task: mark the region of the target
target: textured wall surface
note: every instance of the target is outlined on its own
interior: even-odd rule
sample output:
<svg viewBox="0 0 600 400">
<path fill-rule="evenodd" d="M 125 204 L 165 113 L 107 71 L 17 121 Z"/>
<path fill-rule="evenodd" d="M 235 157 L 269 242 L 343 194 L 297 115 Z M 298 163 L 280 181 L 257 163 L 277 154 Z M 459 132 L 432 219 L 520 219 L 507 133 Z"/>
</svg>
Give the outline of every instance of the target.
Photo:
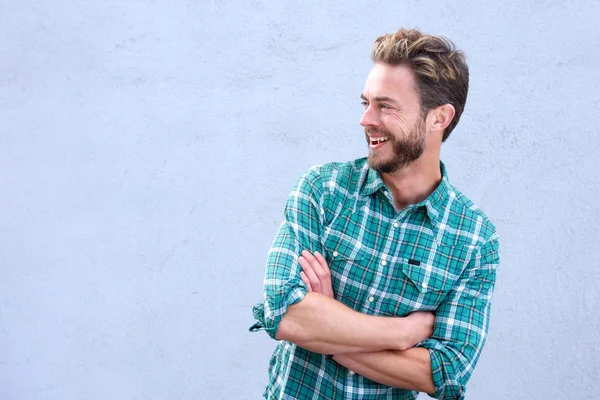
<svg viewBox="0 0 600 400">
<path fill-rule="evenodd" d="M 502 261 L 488 342 L 469 387 L 468 399 L 600 399 L 600 262 L 596 253 L 600 234 L 599 109 L 600 3 L 593 1 L 479 1 L 471 2 L 371 1 L 335 2 L 229 1 L 16 1 L 0 0 L 0 399 L 255 399 L 261 396 L 274 343 L 264 334 L 248 334 L 252 304 L 261 300 L 265 255 L 281 220 L 284 202 L 296 179 L 311 165 L 365 156 L 359 95 L 370 67 L 369 49 L 376 36 L 406 26 L 450 37 L 466 52 L 471 70 L 471 92 L 462 121 L 442 150 L 452 181 L 496 221 L 502 244 Z"/>
</svg>

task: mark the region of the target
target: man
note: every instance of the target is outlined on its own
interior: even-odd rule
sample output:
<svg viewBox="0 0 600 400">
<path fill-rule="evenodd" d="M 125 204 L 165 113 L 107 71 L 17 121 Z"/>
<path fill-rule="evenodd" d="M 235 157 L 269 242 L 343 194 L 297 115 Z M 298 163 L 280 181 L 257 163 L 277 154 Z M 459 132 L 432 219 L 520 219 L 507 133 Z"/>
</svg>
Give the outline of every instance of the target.
<svg viewBox="0 0 600 400">
<path fill-rule="evenodd" d="M 490 302 L 499 263 L 498 238 L 493 223 L 468 199 L 450 184 L 444 164 L 440 160 L 440 148 L 458 122 L 466 101 L 468 89 L 468 69 L 463 56 L 448 40 L 413 30 L 403 30 L 377 38 L 372 50 L 373 65 L 361 97 L 365 109 L 361 121 L 369 148 L 368 158 L 313 167 L 301 178 L 287 201 L 284 221 L 269 252 L 265 280 L 265 300 L 252 309 L 257 322 L 250 330 L 264 329 L 279 342 L 270 362 L 268 384 L 264 396 L 268 399 L 415 399 L 420 391 L 441 399 L 461 399 L 484 344 L 489 324 Z"/>
</svg>

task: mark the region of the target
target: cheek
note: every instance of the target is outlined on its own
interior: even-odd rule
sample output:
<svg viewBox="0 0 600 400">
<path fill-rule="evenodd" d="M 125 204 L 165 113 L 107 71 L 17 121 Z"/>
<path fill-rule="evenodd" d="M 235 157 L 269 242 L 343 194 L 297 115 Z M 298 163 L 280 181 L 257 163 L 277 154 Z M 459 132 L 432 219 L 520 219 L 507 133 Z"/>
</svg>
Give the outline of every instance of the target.
<svg viewBox="0 0 600 400">
<path fill-rule="evenodd" d="M 398 115 L 390 115 L 383 119 L 384 125 L 390 132 L 395 133 L 399 133 L 408 132 L 411 126 L 405 119 Z"/>
</svg>

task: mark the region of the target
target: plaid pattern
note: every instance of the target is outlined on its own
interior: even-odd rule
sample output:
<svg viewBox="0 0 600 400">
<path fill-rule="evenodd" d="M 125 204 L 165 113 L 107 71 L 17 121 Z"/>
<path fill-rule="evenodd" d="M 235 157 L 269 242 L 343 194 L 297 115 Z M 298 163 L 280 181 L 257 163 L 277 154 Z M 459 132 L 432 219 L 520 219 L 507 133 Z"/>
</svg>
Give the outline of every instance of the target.
<svg viewBox="0 0 600 400">
<path fill-rule="evenodd" d="M 322 252 L 331 268 L 333 289 L 337 300 L 362 313 L 386 316 L 404 316 L 416 310 L 433 310 L 436 314 L 434 336 L 418 345 L 429 349 L 437 398 L 461 399 L 484 344 L 489 322 L 490 303 L 499 262 L 498 239 L 494 226 L 476 206 L 449 183 L 445 167 L 441 162 L 442 181 L 433 193 L 421 203 L 409 206 L 399 212 L 395 210 L 392 196 L 378 173 L 367 166 L 366 158 L 346 163 L 332 163 L 311 168 L 298 182 L 287 201 L 284 220 L 268 254 L 265 282 L 265 300 L 252 309 L 257 322 L 251 331 L 264 329 L 274 339 L 280 320 L 289 306 L 298 302 L 306 295 L 306 288 L 300 277 L 301 268 L 296 260 L 303 249 Z M 384 386 L 358 375 L 322 355 L 305 350 L 290 342 L 280 341 L 270 361 L 269 380 L 264 396 L 269 399 L 416 399 L 417 392 Z"/>
</svg>

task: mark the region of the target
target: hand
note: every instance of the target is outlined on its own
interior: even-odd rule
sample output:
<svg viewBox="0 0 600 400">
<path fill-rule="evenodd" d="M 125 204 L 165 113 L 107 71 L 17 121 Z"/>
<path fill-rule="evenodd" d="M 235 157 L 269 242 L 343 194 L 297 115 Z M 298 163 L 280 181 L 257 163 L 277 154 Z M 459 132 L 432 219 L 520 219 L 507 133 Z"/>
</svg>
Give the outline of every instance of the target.
<svg viewBox="0 0 600 400">
<path fill-rule="evenodd" d="M 316 292 L 334 299 L 334 294 L 332 286 L 331 275 L 330 270 L 324 257 L 319 253 L 315 251 L 314 256 L 307 250 L 303 250 L 298 260 L 303 271 L 300 274 L 302 280 L 305 284 L 309 292 Z"/>
<path fill-rule="evenodd" d="M 417 311 L 419 312 L 414 312 L 405 317 L 406 321 L 410 323 L 412 334 L 410 335 L 411 339 L 409 342 L 409 347 L 413 347 L 417 344 L 429 338 L 433 335 L 434 329 L 435 315 L 430 312 Z"/>
</svg>

